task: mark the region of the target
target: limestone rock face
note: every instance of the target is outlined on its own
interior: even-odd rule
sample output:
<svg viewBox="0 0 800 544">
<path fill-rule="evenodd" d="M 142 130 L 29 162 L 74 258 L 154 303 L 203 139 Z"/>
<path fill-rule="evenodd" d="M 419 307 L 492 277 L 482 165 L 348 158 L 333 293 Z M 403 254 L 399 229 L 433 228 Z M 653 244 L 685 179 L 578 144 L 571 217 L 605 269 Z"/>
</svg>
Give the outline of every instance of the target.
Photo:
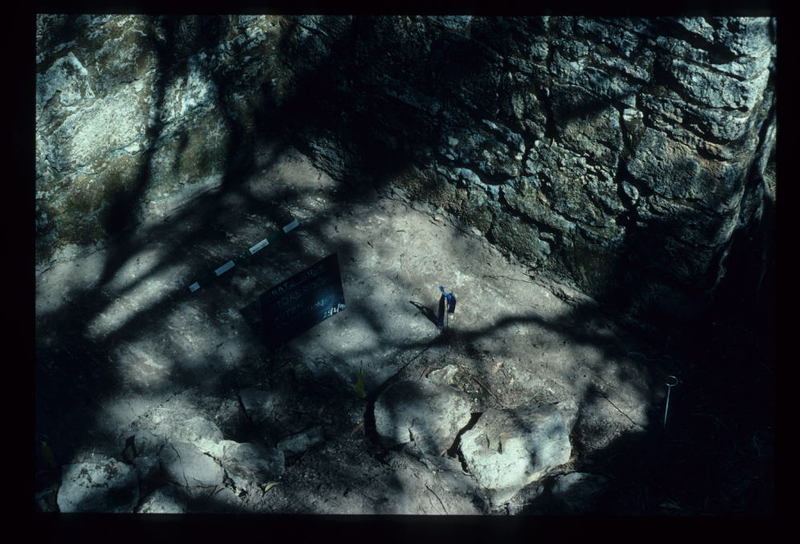
<svg viewBox="0 0 800 544">
<path fill-rule="evenodd" d="M 255 171 L 262 142 L 286 137 L 336 179 L 357 184 L 378 181 L 404 189 L 410 197 L 442 207 L 532 267 L 570 278 L 582 289 L 635 309 L 653 307 L 672 317 L 699 309 L 724 275 L 724 261 L 737 232 L 759 220 L 775 188 L 769 166 L 775 142 L 775 19 L 766 17 L 640 18 L 423 16 L 245 16 L 41 15 L 37 19 L 36 155 L 37 259 L 44 260 L 58 245 L 99 241 L 148 217 L 162 215 L 197 194 Z M 636 294 L 630 300 L 619 297 L 612 287 Z"/>
<path fill-rule="evenodd" d="M 69 243 L 90 243 L 115 234 L 149 216 L 158 215 L 221 181 L 229 149 L 231 134 L 229 121 L 246 123 L 241 96 L 254 95 L 266 78 L 275 76 L 277 57 L 272 53 L 281 28 L 277 17 L 165 17 L 134 15 L 104 16 L 41 15 L 37 18 L 36 153 L 38 258 L 46 258 L 52 248 Z M 234 67 L 229 63 L 233 57 L 253 60 Z M 252 128 L 243 126 L 237 136 L 245 139 Z"/>
<path fill-rule="evenodd" d="M 567 462 L 571 454 L 571 448 L 566 420 L 561 412 L 552 406 L 537 407 L 523 407 L 512 410 L 489 409 L 481 415 L 474 427 L 463 434 L 460 440 L 460 448 L 468 469 L 475 477 L 480 485 L 490 491 L 494 503 L 501 504 L 525 486 L 540 479 L 550 470 Z"/>
<path fill-rule="evenodd" d="M 347 42 L 356 53 L 313 77 L 330 89 L 345 89 L 357 104 L 352 112 L 330 111 L 343 128 L 341 134 L 326 132 L 324 140 L 314 136 L 305 117 L 296 125 L 298 138 L 305 141 L 321 166 L 344 163 L 376 173 L 382 170 L 347 159 L 352 153 L 334 149 L 382 150 L 413 166 L 417 175 L 396 180 L 413 197 L 445 208 L 530 265 L 571 278 L 581 289 L 638 310 L 654 309 L 666 316 L 688 316 L 700 309 L 725 272 L 723 262 L 737 229 L 760 219 L 772 182 L 758 158 L 771 153 L 775 142 L 769 128 L 774 120 L 774 20 L 769 18 L 694 17 L 657 19 L 561 17 L 500 18 L 467 16 L 456 20 L 438 17 L 376 17 L 356 22 Z M 356 142 L 345 134 L 370 134 L 370 142 Z M 636 295 L 630 300 L 619 297 L 613 285 Z M 327 109 L 313 110 L 318 127 Z M 314 23 L 323 31 L 328 23 L 324 18 Z M 337 50 L 333 38 L 326 52 Z"/>
</svg>

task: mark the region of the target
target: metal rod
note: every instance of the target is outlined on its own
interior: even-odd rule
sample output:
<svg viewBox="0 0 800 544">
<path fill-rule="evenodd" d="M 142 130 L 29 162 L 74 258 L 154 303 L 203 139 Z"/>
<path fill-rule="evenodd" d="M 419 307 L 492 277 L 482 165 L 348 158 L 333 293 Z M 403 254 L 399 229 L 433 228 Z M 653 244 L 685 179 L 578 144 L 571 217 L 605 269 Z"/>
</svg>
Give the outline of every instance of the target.
<svg viewBox="0 0 800 544">
<path fill-rule="evenodd" d="M 678 379 L 674 376 L 669 376 L 666 383 L 667 389 L 667 395 L 665 407 L 663 426 L 666 427 L 668 415 L 669 406 L 671 389 L 678 384 Z"/>
</svg>

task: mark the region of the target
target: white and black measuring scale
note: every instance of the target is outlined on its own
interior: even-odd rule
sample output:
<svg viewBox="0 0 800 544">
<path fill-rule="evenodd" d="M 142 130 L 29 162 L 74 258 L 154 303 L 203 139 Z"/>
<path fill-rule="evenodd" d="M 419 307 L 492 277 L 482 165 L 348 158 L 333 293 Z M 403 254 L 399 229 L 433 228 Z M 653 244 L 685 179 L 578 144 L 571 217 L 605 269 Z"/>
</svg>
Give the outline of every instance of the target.
<svg viewBox="0 0 800 544">
<path fill-rule="evenodd" d="M 221 276 L 233 268 L 249 259 L 258 252 L 277 240 L 277 239 L 293 230 L 299 226 L 298 220 L 293 220 L 283 227 L 279 232 L 273 233 L 255 244 L 232 259 L 224 263 L 212 271 L 206 274 L 188 286 L 189 292 L 196 292 L 216 278 Z"/>
<path fill-rule="evenodd" d="M 263 293 L 259 297 L 262 322 L 263 339 L 268 346 L 276 347 L 299 335 L 320 322 L 346 309 L 343 289 L 337 254 L 333 253 Z M 299 222 L 294 220 L 277 232 L 258 242 L 236 257 L 224 263 L 203 277 L 188 286 L 189 292 L 195 292 L 215 278 L 221 276 L 239 264 L 249 259 L 258 252 L 299 226 Z"/>
</svg>

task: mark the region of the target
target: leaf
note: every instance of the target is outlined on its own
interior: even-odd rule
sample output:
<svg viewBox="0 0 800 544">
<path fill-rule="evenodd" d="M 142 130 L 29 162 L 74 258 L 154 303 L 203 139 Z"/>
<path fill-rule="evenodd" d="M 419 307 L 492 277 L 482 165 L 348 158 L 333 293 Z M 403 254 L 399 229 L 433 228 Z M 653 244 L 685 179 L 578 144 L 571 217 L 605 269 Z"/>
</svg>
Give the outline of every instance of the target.
<svg viewBox="0 0 800 544">
<path fill-rule="evenodd" d="M 353 388 L 357 395 L 361 398 L 366 398 L 367 394 L 365 388 L 364 378 L 366 373 L 362 368 L 359 372 L 356 382 L 353 387 Z"/>
<path fill-rule="evenodd" d="M 263 492 L 266 493 L 275 486 L 279 484 L 279 482 L 269 482 L 264 485 Z"/>
</svg>

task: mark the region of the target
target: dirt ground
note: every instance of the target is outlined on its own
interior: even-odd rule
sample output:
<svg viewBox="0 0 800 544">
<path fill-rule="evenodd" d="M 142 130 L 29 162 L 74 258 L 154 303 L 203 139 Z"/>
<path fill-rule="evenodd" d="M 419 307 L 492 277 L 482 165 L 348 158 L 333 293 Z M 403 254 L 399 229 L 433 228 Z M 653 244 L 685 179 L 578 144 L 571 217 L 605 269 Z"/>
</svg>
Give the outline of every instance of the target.
<svg viewBox="0 0 800 544">
<path fill-rule="evenodd" d="M 264 493 L 256 485 L 246 494 L 222 487 L 207 497 L 190 501 L 189 511 L 249 511 L 254 512 L 463 514 L 537 512 L 538 483 L 501 509 L 491 509 L 453 454 L 432 461 L 404 449 L 386 450 L 376 443 L 369 413 L 377 395 L 393 379 L 423 379 L 445 368 L 449 383 L 468 394 L 475 414 L 489 407 L 511 408 L 528 403 L 559 402 L 573 417 L 573 458 L 558 473 L 585 470 L 611 475 L 605 456 L 625 456 L 627 444 L 661 424 L 669 367 L 642 342 L 610 319 L 591 299 L 561 283 L 540 277 L 440 211 L 409 202 L 397 191 L 348 193 L 295 150 L 263 162 L 259 171 L 235 187 L 219 187 L 146 223 L 143 227 L 104 247 L 68 248 L 36 270 L 37 439 L 46 440 L 61 465 L 90 450 L 119 457 L 128 436 L 180 413 L 203 415 L 220 427 L 225 439 L 271 444 L 309 427 L 321 426 L 325 441 L 302 454 L 289 459 L 280 483 Z M 262 292 L 333 252 L 338 253 L 347 308 L 274 352 L 261 344 L 256 302 Z M 263 389 L 274 393 L 276 421 L 270 436 L 254 436 L 253 427 L 233 415 L 243 388 Z M 194 293 L 186 287 L 194 281 L 296 218 L 300 226 Z M 432 322 L 441 284 L 458 295 L 457 313 L 445 334 Z M 58 478 L 42 478 L 39 491 L 55 493 Z M 355 394 L 353 386 L 363 369 L 367 398 Z"/>
</svg>

